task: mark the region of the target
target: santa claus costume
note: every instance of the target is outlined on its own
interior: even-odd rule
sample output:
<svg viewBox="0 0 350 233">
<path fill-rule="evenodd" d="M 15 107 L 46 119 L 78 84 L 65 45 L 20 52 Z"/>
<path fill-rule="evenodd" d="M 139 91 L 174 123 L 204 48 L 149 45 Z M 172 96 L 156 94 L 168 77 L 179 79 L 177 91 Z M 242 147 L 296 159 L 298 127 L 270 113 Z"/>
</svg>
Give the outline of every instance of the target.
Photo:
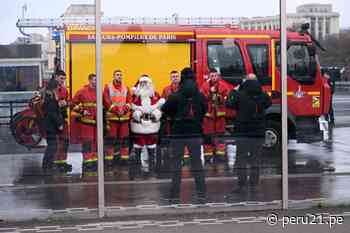
<svg viewBox="0 0 350 233">
<path fill-rule="evenodd" d="M 130 156 L 130 160 L 129 173 L 130 179 L 134 179 L 137 175 L 141 173 L 141 167 L 146 176 L 155 171 L 156 148 L 158 140 L 158 132 L 160 128 L 160 119 L 162 115 L 160 109 L 165 101 L 155 90 L 151 79 L 147 75 L 143 75 L 139 80 L 134 90 L 133 100 L 131 105 L 132 113 L 132 118 L 130 124 L 131 131 L 133 135 L 134 156 Z M 141 153 L 143 148 L 146 148 L 148 153 Z"/>
</svg>

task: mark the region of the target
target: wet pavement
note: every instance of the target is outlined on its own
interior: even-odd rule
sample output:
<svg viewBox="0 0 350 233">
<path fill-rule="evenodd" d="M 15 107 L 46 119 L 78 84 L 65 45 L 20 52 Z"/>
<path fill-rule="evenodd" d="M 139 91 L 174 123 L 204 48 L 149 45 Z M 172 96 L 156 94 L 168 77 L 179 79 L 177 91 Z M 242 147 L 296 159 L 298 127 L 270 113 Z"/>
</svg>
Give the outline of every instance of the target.
<svg viewBox="0 0 350 233">
<path fill-rule="evenodd" d="M 0 219 L 27 219 L 36 218 L 36 214 L 29 214 L 30 210 L 62 210 L 74 208 L 93 209 L 97 207 L 97 178 L 96 173 L 82 174 L 82 156 L 77 147 L 72 148 L 67 161 L 73 165 L 73 171 L 68 174 L 44 174 L 41 169 L 42 149 L 37 149 L 30 152 L 21 152 L 18 146 L 8 143 L 10 135 L 6 137 L 1 136 L 2 144 L 0 159 Z M 329 139 L 323 142 L 310 144 L 298 144 L 292 141 L 288 144 L 289 152 L 289 200 L 299 200 L 325 198 L 332 203 L 339 204 L 350 203 L 350 161 L 347 157 L 350 153 L 350 145 L 348 141 L 350 134 L 350 120 L 348 116 L 350 97 L 344 96 L 336 96 L 336 127 L 329 130 Z M 237 174 L 225 164 L 206 166 L 206 177 L 207 195 L 204 202 L 213 203 L 265 203 L 281 200 L 281 156 L 265 149 L 260 161 L 260 182 L 256 189 L 249 189 L 237 192 Z M 147 179 L 139 178 L 134 181 L 129 181 L 127 166 L 120 165 L 111 172 L 105 174 L 105 188 L 106 206 L 116 208 L 148 205 L 161 206 L 172 204 L 174 200 L 169 200 L 169 192 L 171 185 L 169 173 L 163 173 L 157 178 L 151 177 Z M 185 204 L 192 204 L 203 203 L 203 200 L 197 198 L 195 185 L 188 166 L 184 166 L 182 172 L 182 191 L 178 203 Z M 6 129 L 1 126 L 1 135 L 5 135 Z M 14 153 L 2 153 L 11 149 Z"/>
</svg>

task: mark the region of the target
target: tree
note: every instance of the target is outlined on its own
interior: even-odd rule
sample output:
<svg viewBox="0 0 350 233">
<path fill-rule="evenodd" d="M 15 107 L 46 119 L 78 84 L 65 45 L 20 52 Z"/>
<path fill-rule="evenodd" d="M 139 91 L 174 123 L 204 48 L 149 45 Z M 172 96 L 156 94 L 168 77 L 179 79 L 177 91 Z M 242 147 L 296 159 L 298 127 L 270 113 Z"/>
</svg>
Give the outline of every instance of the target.
<svg viewBox="0 0 350 233">
<path fill-rule="evenodd" d="M 320 51 L 318 52 L 321 66 L 336 66 L 345 67 L 344 80 L 350 80 L 350 30 L 345 30 L 340 33 L 341 34 L 329 36 L 326 40 L 322 41 L 321 43 L 327 51 L 326 52 Z"/>
</svg>

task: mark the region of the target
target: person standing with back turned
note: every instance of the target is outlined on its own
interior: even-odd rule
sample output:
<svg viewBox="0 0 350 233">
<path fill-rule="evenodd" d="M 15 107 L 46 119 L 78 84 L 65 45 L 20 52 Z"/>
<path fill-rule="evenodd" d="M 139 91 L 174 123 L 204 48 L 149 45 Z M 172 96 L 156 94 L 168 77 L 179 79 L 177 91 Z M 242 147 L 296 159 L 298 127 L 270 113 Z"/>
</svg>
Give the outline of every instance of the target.
<svg viewBox="0 0 350 233">
<path fill-rule="evenodd" d="M 247 186 L 246 185 L 248 177 L 248 170 L 247 165 L 250 165 L 249 183 L 252 190 L 255 189 L 259 182 L 259 166 L 260 156 L 265 134 L 265 109 L 271 106 L 271 102 L 270 98 L 262 89 L 261 85 L 257 79 L 255 74 L 249 74 L 246 81 L 241 84 L 238 90 L 232 90 L 229 95 L 228 99 L 226 103 L 227 107 L 231 108 L 237 111 L 237 115 L 235 124 L 236 128 L 236 132 L 238 137 L 237 142 L 237 155 L 235 169 L 237 169 L 238 177 L 238 191 L 240 192 L 246 190 Z"/>
<path fill-rule="evenodd" d="M 191 68 L 184 68 L 181 72 L 181 80 L 179 90 L 170 96 L 163 106 L 162 109 L 163 113 L 172 119 L 171 133 L 174 137 L 172 140 L 171 145 L 173 152 L 173 168 L 172 185 L 170 193 L 170 199 L 179 199 L 180 193 L 182 160 L 184 148 L 187 145 L 191 156 L 191 172 L 195 179 L 197 193 L 200 200 L 204 200 L 206 193 L 206 187 L 203 167 L 201 159 L 202 131 L 202 124 L 204 116 L 207 111 L 207 103 L 205 98 L 199 91 L 196 82 L 194 73 Z"/>
<path fill-rule="evenodd" d="M 46 130 L 47 138 L 47 145 L 45 153 L 43 158 L 42 167 L 45 172 L 48 169 L 52 169 L 54 164 L 54 157 L 57 152 L 58 142 L 58 135 L 63 131 L 64 125 L 64 119 L 61 111 L 59 106 L 58 97 L 58 88 L 59 84 L 57 80 L 54 79 L 49 81 L 48 85 L 45 91 L 44 101 L 43 105 L 43 109 L 45 114 L 44 121 L 44 125 Z"/>
</svg>

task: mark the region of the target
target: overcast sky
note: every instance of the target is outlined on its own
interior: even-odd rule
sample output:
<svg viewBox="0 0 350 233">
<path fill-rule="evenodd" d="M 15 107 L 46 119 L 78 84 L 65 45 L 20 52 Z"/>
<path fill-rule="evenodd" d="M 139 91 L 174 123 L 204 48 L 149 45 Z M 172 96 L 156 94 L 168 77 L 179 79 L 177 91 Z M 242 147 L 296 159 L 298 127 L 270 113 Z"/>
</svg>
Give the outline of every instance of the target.
<svg viewBox="0 0 350 233">
<path fill-rule="evenodd" d="M 175 12 L 182 16 L 203 16 L 243 17 L 277 15 L 279 11 L 279 0 L 217 0 L 213 1 L 191 0 L 173 0 L 169 1 L 165 0 L 128 0 L 124 1 L 116 0 L 101 0 L 104 16 L 170 16 Z M 21 6 L 26 3 L 28 5 L 26 16 L 32 18 L 56 18 L 60 16 L 71 3 L 94 3 L 94 0 L 0 0 L 1 5 L 0 10 L 0 28 L 2 29 L 0 39 L 1 44 L 13 42 L 20 34 L 15 25 L 18 18 L 22 13 Z M 287 4 L 288 12 L 295 12 L 296 6 L 301 4 L 310 3 L 332 3 L 335 11 L 341 13 L 340 22 L 341 28 L 350 27 L 350 0 L 287 0 Z"/>
</svg>

